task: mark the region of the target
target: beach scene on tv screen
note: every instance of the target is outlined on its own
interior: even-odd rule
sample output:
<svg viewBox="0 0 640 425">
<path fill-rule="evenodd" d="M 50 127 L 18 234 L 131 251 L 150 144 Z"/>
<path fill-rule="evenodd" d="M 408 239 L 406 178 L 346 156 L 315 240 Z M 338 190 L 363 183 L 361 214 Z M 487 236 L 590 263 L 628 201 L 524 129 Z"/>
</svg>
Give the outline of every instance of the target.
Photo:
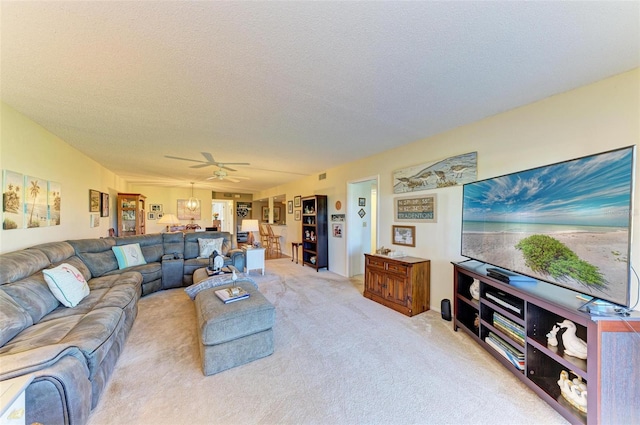
<svg viewBox="0 0 640 425">
<path fill-rule="evenodd" d="M 567 287 L 576 291 L 622 304 L 626 303 L 628 298 L 630 209 L 633 168 L 633 148 L 627 148 L 468 184 L 464 188 L 462 236 L 462 255 L 484 262 Z"/>
</svg>

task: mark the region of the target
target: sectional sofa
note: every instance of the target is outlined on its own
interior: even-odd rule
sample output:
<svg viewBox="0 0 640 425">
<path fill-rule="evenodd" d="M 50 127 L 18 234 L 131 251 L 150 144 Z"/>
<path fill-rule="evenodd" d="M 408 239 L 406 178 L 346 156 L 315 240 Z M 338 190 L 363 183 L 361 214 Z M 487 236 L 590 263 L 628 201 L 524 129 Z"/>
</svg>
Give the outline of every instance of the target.
<svg viewBox="0 0 640 425">
<path fill-rule="evenodd" d="M 84 424 L 97 403 L 113 370 L 137 314 L 137 303 L 140 297 L 160 290 L 191 285 L 194 270 L 208 265 L 208 258 L 201 258 L 199 239 L 222 239 L 225 262 L 243 271 L 245 262 L 244 255 L 228 232 L 199 232 L 195 233 L 171 233 L 52 242 L 0 255 L 0 381 L 32 373 L 35 377 L 26 390 L 26 423 L 61 424 Z M 59 265 L 78 271 L 88 286 L 88 294 L 72 307 L 65 306 L 55 295 L 45 279 Z M 115 247 L 128 247 L 138 244 L 144 257 L 143 264 L 121 268 Z"/>
</svg>

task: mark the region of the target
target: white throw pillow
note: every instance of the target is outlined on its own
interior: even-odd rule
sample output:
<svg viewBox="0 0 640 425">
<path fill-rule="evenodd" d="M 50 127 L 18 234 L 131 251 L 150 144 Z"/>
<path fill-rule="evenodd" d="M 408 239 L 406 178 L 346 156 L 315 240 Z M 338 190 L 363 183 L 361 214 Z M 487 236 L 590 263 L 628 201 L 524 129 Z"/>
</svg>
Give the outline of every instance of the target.
<svg viewBox="0 0 640 425">
<path fill-rule="evenodd" d="M 44 277 L 47 284 L 53 294 L 61 303 L 67 307 L 74 307 L 84 298 L 89 295 L 90 291 L 88 284 L 81 273 L 73 266 L 65 263 L 64 263 L 56 267 L 43 270 Z"/>
<path fill-rule="evenodd" d="M 136 244 L 132 244 L 117 246 L 113 246 L 112 249 L 116 257 L 118 263 L 119 269 L 124 269 L 128 267 L 139 265 L 147 264 L 145 259 L 142 253 L 139 243 L 134 243 Z"/>
<path fill-rule="evenodd" d="M 209 239 L 198 238 L 199 248 L 199 258 L 208 258 L 212 254 L 214 250 L 221 254 L 222 254 L 222 247 L 224 238 Z"/>
</svg>

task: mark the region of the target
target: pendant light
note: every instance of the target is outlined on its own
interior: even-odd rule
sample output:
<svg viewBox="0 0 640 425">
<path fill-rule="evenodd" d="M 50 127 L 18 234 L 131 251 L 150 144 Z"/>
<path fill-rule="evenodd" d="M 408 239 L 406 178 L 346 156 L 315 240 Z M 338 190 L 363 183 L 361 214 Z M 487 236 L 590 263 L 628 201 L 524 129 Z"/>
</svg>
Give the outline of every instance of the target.
<svg viewBox="0 0 640 425">
<path fill-rule="evenodd" d="M 194 197 L 193 192 L 194 186 L 194 182 L 191 182 L 192 188 L 192 192 L 191 196 L 187 201 L 185 206 L 187 210 L 191 212 L 195 212 L 200 209 L 200 200 Z"/>
</svg>

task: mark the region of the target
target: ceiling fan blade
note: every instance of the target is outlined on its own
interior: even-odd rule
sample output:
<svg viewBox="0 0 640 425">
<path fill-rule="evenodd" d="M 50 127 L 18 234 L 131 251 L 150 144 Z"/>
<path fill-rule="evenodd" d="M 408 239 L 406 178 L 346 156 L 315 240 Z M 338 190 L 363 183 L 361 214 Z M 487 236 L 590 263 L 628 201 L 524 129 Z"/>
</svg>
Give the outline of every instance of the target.
<svg viewBox="0 0 640 425">
<path fill-rule="evenodd" d="M 190 166 L 189 168 L 202 168 L 215 165 L 215 164 L 206 163 L 202 163 L 202 164 Z"/>
<path fill-rule="evenodd" d="M 230 177 L 225 177 L 225 180 L 232 181 L 230 182 L 236 183 L 240 182 L 240 180 Z"/>
<path fill-rule="evenodd" d="M 207 152 L 201 152 L 201 153 L 209 163 L 215 163 L 215 161 L 211 153 Z"/>
<path fill-rule="evenodd" d="M 173 156 L 165 155 L 166 158 L 182 160 L 194 162 L 205 163 L 204 161 L 191 159 L 186 158 L 178 157 Z"/>
<path fill-rule="evenodd" d="M 242 162 L 224 162 L 219 164 L 230 165 L 250 165 L 250 163 Z"/>
<path fill-rule="evenodd" d="M 218 164 L 218 165 L 221 169 L 225 169 L 231 171 L 238 171 L 234 169 L 226 166 L 225 164 Z"/>
</svg>

